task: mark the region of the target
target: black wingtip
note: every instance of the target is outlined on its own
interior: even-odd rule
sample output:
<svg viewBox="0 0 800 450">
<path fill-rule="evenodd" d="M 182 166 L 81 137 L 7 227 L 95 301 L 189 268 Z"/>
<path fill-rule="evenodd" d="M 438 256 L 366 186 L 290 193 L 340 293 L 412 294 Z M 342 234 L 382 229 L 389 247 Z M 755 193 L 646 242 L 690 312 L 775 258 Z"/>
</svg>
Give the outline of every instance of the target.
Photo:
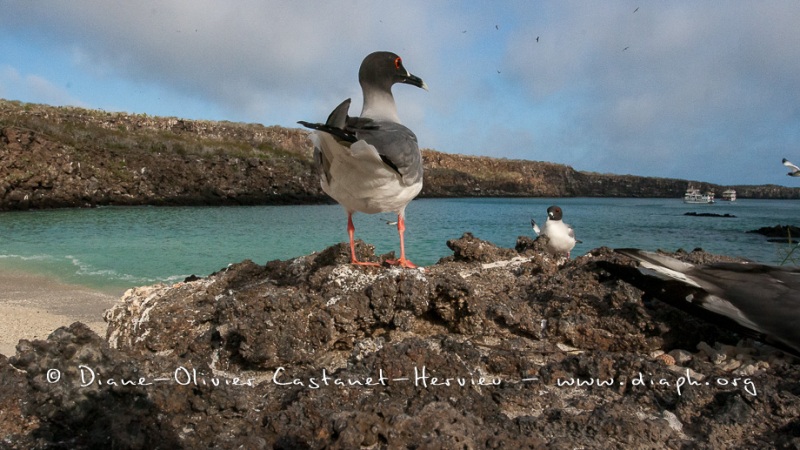
<svg viewBox="0 0 800 450">
<path fill-rule="evenodd" d="M 355 135 L 343 129 L 324 124 L 306 122 L 304 121 L 298 121 L 298 123 L 308 128 L 324 132 L 332 135 L 340 141 L 355 143 L 358 139 Z"/>
</svg>

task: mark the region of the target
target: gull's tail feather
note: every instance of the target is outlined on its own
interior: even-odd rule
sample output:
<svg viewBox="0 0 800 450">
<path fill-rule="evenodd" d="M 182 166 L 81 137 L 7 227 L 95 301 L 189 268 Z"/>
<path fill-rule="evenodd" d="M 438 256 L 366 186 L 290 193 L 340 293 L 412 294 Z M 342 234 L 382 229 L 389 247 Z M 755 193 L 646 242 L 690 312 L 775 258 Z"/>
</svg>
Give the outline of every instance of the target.
<svg viewBox="0 0 800 450">
<path fill-rule="evenodd" d="M 331 112 L 325 124 L 313 123 L 302 121 L 297 122 L 306 127 L 331 134 L 340 141 L 353 143 L 358 140 L 354 133 L 349 132 L 346 128 L 348 119 L 348 114 L 351 99 L 346 99 Z"/>
<path fill-rule="evenodd" d="M 537 236 L 540 235 L 541 231 L 538 225 L 533 218 L 532 220 L 531 218 L 531 225 L 533 229 Z"/>
</svg>

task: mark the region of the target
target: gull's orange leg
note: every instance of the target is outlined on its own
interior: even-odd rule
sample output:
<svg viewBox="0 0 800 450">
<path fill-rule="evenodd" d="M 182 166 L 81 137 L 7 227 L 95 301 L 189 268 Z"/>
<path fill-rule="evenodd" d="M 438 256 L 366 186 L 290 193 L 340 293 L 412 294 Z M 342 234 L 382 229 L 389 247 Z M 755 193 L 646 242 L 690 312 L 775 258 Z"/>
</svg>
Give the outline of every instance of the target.
<svg viewBox="0 0 800 450">
<path fill-rule="evenodd" d="M 404 235 L 405 227 L 404 218 L 402 215 L 398 215 L 398 220 L 397 224 L 398 232 L 400 240 L 400 246 L 401 254 L 399 260 L 387 260 L 387 263 L 394 265 L 398 265 L 405 268 L 414 268 L 418 267 L 405 257 L 404 242 Z"/>
<path fill-rule="evenodd" d="M 348 212 L 348 221 L 347 228 L 349 237 L 349 241 L 351 254 L 351 263 L 355 265 L 374 266 L 380 266 L 380 264 L 372 262 L 366 262 L 358 261 L 355 251 L 354 233 L 355 229 L 354 225 L 352 221 L 352 213 Z"/>
</svg>

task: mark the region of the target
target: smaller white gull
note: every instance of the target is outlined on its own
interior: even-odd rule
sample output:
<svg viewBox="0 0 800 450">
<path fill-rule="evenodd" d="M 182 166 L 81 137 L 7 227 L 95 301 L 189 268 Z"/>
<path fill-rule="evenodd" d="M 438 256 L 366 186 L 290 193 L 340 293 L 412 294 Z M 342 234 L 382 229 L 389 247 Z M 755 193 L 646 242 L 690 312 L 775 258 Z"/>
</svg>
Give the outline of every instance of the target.
<svg viewBox="0 0 800 450">
<path fill-rule="evenodd" d="M 547 210 L 548 217 L 541 230 L 533 219 L 531 219 L 531 224 L 536 235 L 544 235 L 548 237 L 548 249 L 555 254 L 565 254 L 569 259 L 571 250 L 573 249 L 577 242 L 573 228 L 562 221 L 563 215 L 562 209 L 558 206 L 552 205 Z"/>
<path fill-rule="evenodd" d="M 783 158 L 782 161 L 783 165 L 790 168 L 792 171 L 786 174 L 789 176 L 798 177 L 800 177 L 800 167 L 792 163 L 785 158 Z"/>
</svg>

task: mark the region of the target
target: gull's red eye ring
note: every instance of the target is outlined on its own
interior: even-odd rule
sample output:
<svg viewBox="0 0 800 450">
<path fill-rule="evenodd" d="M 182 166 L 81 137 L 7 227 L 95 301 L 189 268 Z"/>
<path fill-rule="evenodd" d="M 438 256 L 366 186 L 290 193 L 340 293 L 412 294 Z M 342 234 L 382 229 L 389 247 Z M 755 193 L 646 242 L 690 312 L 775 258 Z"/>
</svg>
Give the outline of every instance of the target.
<svg viewBox="0 0 800 450">
<path fill-rule="evenodd" d="M 402 66 L 402 61 L 400 57 L 397 57 L 394 62 L 396 69 L 400 70 Z"/>
</svg>

